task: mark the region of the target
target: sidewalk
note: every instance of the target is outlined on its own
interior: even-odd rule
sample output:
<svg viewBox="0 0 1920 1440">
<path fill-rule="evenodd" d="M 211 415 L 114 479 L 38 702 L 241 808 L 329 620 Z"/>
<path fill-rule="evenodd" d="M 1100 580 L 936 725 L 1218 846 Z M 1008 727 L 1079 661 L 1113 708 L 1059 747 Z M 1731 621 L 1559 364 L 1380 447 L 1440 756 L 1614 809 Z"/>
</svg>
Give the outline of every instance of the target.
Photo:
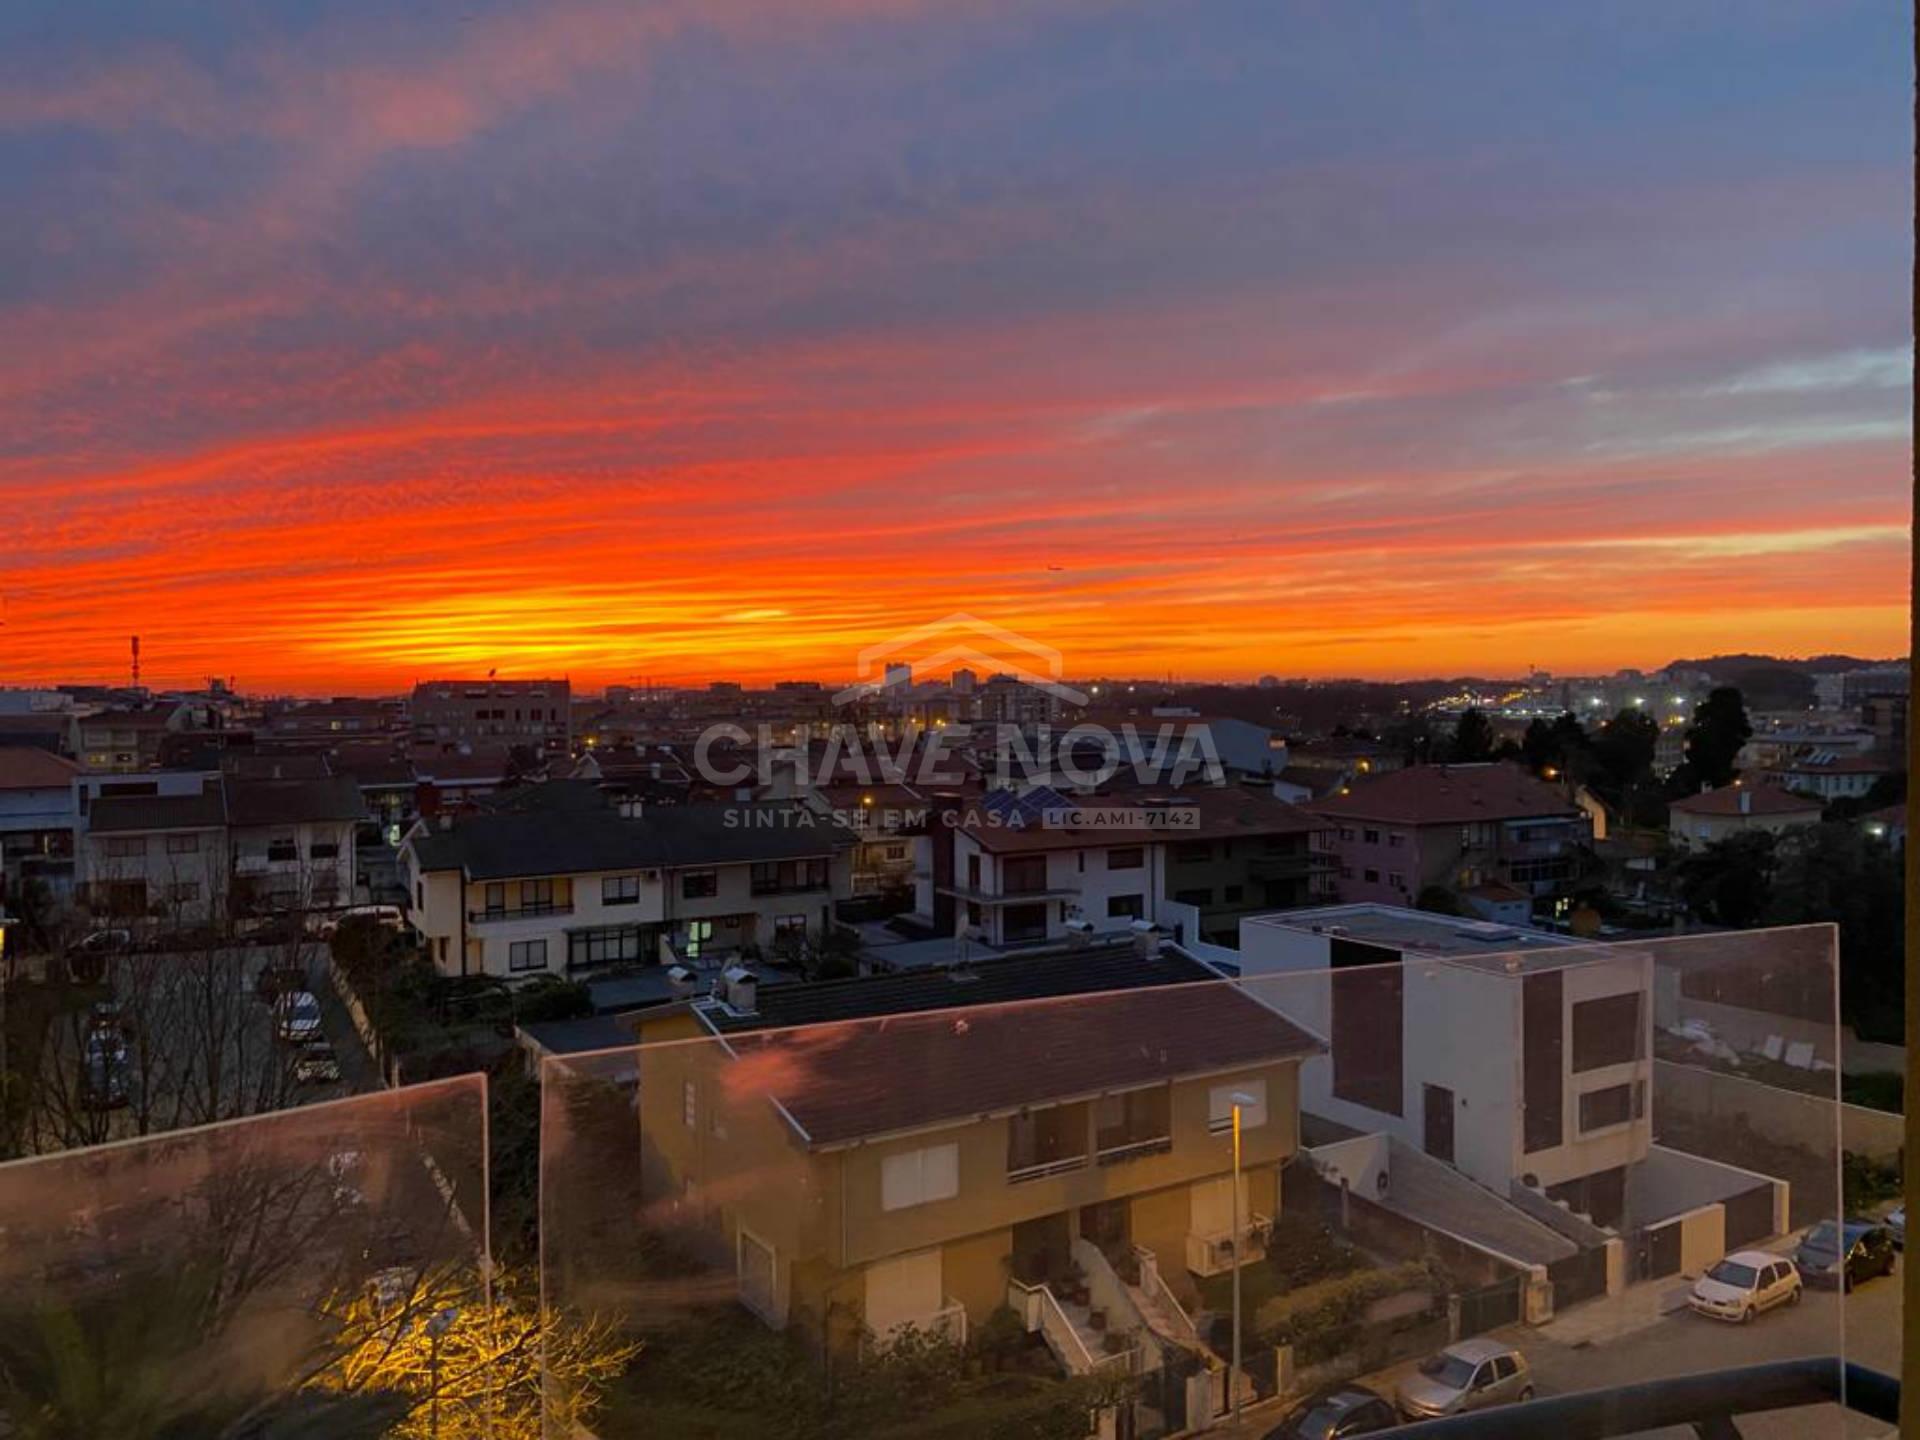
<svg viewBox="0 0 1920 1440">
<path fill-rule="evenodd" d="M 1692 1282 L 1678 1275 L 1630 1285 L 1619 1294 L 1582 1301 L 1543 1325 L 1533 1328 L 1529 1333 L 1568 1347 L 1608 1343 L 1650 1327 L 1686 1305 Z"/>
</svg>

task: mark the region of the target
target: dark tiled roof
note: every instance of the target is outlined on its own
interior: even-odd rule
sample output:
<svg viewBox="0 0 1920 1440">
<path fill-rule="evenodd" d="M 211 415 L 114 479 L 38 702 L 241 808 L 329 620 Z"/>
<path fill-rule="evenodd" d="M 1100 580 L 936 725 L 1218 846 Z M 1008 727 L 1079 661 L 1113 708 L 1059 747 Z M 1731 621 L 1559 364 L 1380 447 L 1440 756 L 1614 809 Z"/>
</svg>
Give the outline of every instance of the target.
<svg viewBox="0 0 1920 1440">
<path fill-rule="evenodd" d="M 1115 954 L 1073 952 L 984 963 L 962 981 L 945 972 L 920 972 L 865 980 L 761 988 L 754 1016 L 736 1016 L 714 1005 L 699 1009 L 815 1146 L 833 1144 L 1139 1085 L 1304 1057 L 1322 1049 L 1312 1036 L 1185 957 L 1142 958 L 1123 950 Z M 844 1022 L 785 1028 L 803 1016 Z"/>
<path fill-rule="evenodd" d="M 352 778 L 343 776 L 330 776 L 314 779 L 229 779 L 226 786 L 228 821 L 235 826 L 283 825 L 319 821 L 356 821 L 370 818 L 365 802 Z"/>
<path fill-rule="evenodd" d="M 1416 826 L 1582 814 L 1559 789 L 1531 777 L 1518 767 L 1502 763 L 1411 767 L 1356 782 L 1349 793 L 1318 801 L 1311 807 L 1318 813 L 1339 818 L 1368 819 Z"/>
<path fill-rule="evenodd" d="M 67 788 L 80 770 L 76 764 L 46 749 L 36 746 L 0 746 L 0 790 Z"/>
<path fill-rule="evenodd" d="M 1671 801 L 1670 809 L 1693 815 L 1727 817 L 1746 814 L 1759 816 L 1818 813 L 1823 809 L 1820 801 L 1803 797 L 1774 786 L 1727 786 Z M 1748 808 L 1742 810 L 1741 800 L 1744 796 Z"/>
<path fill-rule="evenodd" d="M 514 793 L 509 807 L 463 819 L 450 829 L 423 833 L 413 844 L 422 870 L 463 869 L 475 881 L 639 868 L 668 868 L 826 856 L 852 842 L 846 829 L 792 805 L 739 804 L 648 808 L 635 818 L 622 817 L 589 782 L 565 781 L 542 784 Z"/>
<path fill-rule="evenodd" d="M 105 796 L 92 801 L 88 823 L 91 832 L 104 833 L 221 828 L 226 822 L 222 794 L 216 784 L 197 794 L 144 796 Z"/>
</svg>

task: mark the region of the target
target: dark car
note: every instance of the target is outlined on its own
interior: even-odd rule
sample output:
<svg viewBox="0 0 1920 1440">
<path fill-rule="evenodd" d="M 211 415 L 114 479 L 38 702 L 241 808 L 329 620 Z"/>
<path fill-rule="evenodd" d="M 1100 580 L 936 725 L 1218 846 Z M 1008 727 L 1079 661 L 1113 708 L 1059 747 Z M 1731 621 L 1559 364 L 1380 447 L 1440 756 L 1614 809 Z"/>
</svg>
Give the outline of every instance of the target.
<svg viewBox="0 0 1920 1440">
<path fill-rule="evenodd" d="M 1360 1387 L 1349 1386 L 1325 1393 L 1298 1406 L 1290 1412 L 1280 1425 L 1267 1433 L 1264 1440 L 1338 1440 L 1385 1431 L 1397 1425 L 1399 1420 L 1393 1406 L 1379 1395 Z"/>
<path fill-rule="evenodd" d="M 1823 1221 L 1809 1229 L 1792 1256 L 1807 1284 L 1850 1289 L 1861 1281 L 1894 1272 L 1896 1248 L 1891 1230 L 1870 1221 L 1851 1219 L 1844 1222 Z"/>
</svg>

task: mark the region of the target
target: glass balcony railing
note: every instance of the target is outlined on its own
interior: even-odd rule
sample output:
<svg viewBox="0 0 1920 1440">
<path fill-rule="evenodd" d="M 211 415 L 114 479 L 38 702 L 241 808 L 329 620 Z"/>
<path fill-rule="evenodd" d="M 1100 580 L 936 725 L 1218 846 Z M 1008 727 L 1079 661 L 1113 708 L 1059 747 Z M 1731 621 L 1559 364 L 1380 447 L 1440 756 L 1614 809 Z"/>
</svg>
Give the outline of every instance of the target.
<svg viewBox="0 0 1920 1440">
<path fill-rule="evenodd" d="M 1800 1436 L 1847 1435 L 1847 1410 L 1891 1415 L 1900 1336 L 1899 1116 L 1841 1101 L 1844 1074 L 1833 932 L 1817 928 L 1583 944 L 1384 909 L 1342 930 L 1255 926 L 1227 979 L 1171 946 L 1039 951 L 873 981 L 747 986 L 629 1016 L 636 1044 L 546 1056 L 539 1066 L 538 1145 L 497 1137 L 489 1175 L 486 1081 L 479 1075 L 0 1166 L 0 1431 L 39 1436 L 760 1437 L 1264 1436 L 1333 1391 L 1366 1389 L 1435 1435 L 1623 1435 L 1690 1423 Z M 491 1195 L 537 1191 L 537 1243 L 524 1262 L 500 1260 L 488 1240 Z M 1122 1162 L 1015 1175 L 1022 1134 L 1108 1160 L 1103 1136 L 1142 1135 Z"/>
</svg>

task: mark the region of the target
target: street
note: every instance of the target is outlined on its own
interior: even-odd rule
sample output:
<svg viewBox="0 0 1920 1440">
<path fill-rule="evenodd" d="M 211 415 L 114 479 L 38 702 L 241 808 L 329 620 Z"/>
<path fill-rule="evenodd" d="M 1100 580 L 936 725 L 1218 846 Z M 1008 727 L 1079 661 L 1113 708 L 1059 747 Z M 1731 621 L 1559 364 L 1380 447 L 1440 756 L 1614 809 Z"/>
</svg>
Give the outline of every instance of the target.
<svg viewBox="0 0 1920 1440">
<path fill-rule="evenodd" d="M 1800 1306 L 1777 1309 L 1745 1327 L 1702 1318 L 1682 1308 L 1608 1339 L 1552 1339 L 1561 1322 L 1544 1328 L 1513 1326 L 1494 1333 L 1526 1354 L 1541 1397 L 1622 1386 L 1652 1379 L 1801 1357 L 1836 1354 L 1891 1375 L 1899 1372 L 1901 1319 L 1898 1275 L 1868 1282 L 1846 1297 L 1843 1307 L 1835 1293 L 1808 1289 Z M 1889 1435 L 1892 1427 L 1831 1405 L 1743 1416 L 1738 1423 L 1745 1440 L 1852 1440 Z M 1270 1406 L 1246 1416 L 1238 1427 L 1224 1424 L 1213 1432 L 1229 1440 L 1258 1440 L 1279 1423 L 1286 1407 Z M 1359 1383 L 1389 1397 L 1399 1377 L 1417 1361 L 1361 1378 Z M 1647 1433 L 1661 1440 L 1695 1440 L 1689 1427 Z M 1570 1319 L 1593 1315 L 1593 1307 L 1621 1304 L 1618 1299 L 1593 1301 L 1568 1313 Z M 1670 1300 L 1679 1282 L 1655 1282 Z"/>
</svg>

